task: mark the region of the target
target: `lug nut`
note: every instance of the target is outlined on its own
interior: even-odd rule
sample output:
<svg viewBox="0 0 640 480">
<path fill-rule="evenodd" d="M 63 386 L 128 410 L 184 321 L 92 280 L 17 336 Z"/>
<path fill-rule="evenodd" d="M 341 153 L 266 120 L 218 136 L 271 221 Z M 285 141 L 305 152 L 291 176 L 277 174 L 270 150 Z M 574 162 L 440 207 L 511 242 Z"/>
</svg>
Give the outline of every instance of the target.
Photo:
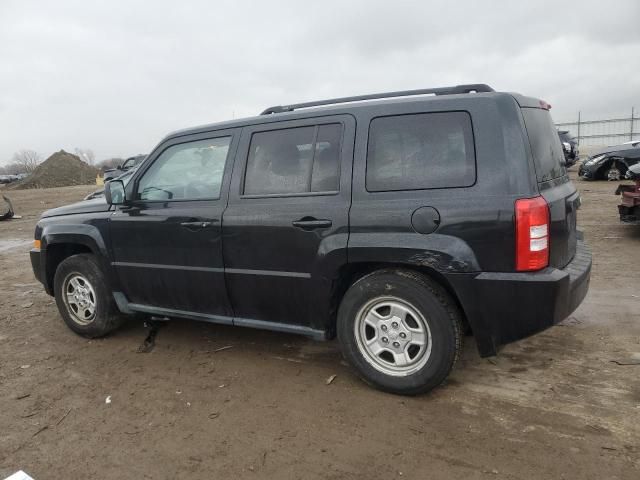
<svg viewBox="0 0 640 480">
<path fill-rule="evenodd" d="M 406 333 L 402 332 L 400 333 L 400 337 L 404 339 L 405 337 L 406 339 Z"/>
<path fill-rule="evenodd" d="M 396 322 L 392 322 L 392 327 L 395 329 L 399 328 L 398 327 L 398 323 Z"/>
<path fill-rule="evenodd" d="M 382 325 L 381 328 L 383 331 L 387 331 L 388 327 L 386 325 Z"/>
<path fill-rule="evenodd" d="M 387 337 L 382 337 L 382 342 L 384 343 L 388 343 L 388 341 L 389 341 Z"/>
<path fill-rule="evenodd" d="M 399 348 L 400 346 L 401 345 L 397 342 L 394 342 L 393 345 L 395 348 Z"/>
</svg>

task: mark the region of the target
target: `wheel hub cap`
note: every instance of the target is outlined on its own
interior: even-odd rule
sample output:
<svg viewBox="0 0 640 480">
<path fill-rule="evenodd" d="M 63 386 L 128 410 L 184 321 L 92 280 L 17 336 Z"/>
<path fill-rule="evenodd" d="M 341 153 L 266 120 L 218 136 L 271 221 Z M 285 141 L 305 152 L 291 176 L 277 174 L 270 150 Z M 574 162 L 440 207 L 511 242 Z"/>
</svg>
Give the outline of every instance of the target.
<svg viewBox="0 0 640 480">
<path fill-rule="evenodd" d="M 74 272 L 66 277 L 63 284 L 64 302 L 68 312 L 71 316 L 72 320 L 81 325 L 87 325 L 95 319 L 96 309 L 96 296 L 93 288 L 89 281 L 82 275 Z"/>
<path fill-rule="evenodd" d="M 381 297 L 372 300 L 363 306 L 357 316 L 354 327 L 358 348 L 368 362 L 377 370 L 388 375 L 397 376 L 403 376 L 410 375 L 424 366 L 429 358 L 431 350 L 431 336 L 428 323 L 424 317 L 417 309 L 407 302 L 396 297 Z"/>
</svg>

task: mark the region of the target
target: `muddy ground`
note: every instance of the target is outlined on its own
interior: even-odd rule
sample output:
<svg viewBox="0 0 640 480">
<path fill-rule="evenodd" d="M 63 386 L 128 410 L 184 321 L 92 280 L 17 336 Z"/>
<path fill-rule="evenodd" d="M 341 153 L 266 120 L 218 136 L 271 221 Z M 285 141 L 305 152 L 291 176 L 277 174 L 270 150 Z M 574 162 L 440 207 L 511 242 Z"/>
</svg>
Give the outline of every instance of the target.
<svg viewBox="0 0 640 480">
<path fill-rule="evenodd" d="M 467 337 L 463 357 L 447 383 L 428 395 L 408 399 L 379 392 L 364 385 L 341 360 L 336 342 L 318 343 L 296 336 L 177 320 L 160 330 L 152 353 L 136 353 L 148 332 L 141 323 L 132 323 L 106 339 L 90 341 L 77 336 L 63 325 L 53 301 L 33 279 L 27 251 L 40 211 L 81 198 L 91 187 L 10 192 L 17 212 L 25 217 L 0 225 L 0 479 L 21 468 L 38 480 L 58 478 L 189 478 L 371 478 L 640 479 L 640 364 L 632 365 L 640 359 L 640 227 L 624 226 L 618 222 L 613 183 L 576 181 L 584 199 L 578 222 L 594 252 L 592 284 L 586 301 L 567 321 L 537 336 L 505 347 L 496 359 L 480 359 L 471 337 Z M 326 379 L 338 375 L 328 386 Z"/>
</svg>

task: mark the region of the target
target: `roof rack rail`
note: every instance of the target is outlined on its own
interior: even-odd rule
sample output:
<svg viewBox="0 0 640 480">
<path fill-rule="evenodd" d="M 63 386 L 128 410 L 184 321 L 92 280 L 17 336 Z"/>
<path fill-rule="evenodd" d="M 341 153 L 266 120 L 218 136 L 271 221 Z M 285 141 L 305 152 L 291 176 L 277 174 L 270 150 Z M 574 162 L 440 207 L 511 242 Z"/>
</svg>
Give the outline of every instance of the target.
<svg viewBox="0 0 640 480">
<path fill-rule="evenodd" d="M 485 84 L 466 84 L 455 86 L 390 92 L 330 99 L 282 106 L 273 106 L 264 110 L 260 115 L 288 112 L 303 108 L 308 108 L 312 107 L 368 100 L 431 94 L 438 95 L 464 94 L 474 92 L 478 93 L 485 92 L 494 92 L 494 89 Z"/>
</svg>

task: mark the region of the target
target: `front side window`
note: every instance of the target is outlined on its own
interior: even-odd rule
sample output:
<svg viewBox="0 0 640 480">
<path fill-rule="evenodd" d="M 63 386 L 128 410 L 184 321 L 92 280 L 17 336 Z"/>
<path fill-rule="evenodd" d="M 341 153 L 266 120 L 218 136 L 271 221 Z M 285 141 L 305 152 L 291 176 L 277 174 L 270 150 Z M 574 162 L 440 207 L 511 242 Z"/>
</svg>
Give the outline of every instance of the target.
<svg viewBox="0 0 640 480">
<path fill-rule="evenodd" d="M 150 201 L 214 199 L 219 198 L 231 137 L 220 137 L 175 145 L 165 150 L 145 173 L 139 182 L 136 199 Z"/>
<path fill-rule="evenodd" d="M 244 195 L 297 194 L 316 192 L 333 192 L 338 190 L 339 167 L 342 133 L 342 124 L 329 124 L 325 125 L 302 127 L 253 133 L 251 140 L 245 176 Z"/>
<path fill-rule="evenodd" d="M 367 159 L 366 187 L 369 192 L 385 191 L 408 190 L 470 186 L 475 182 L 475 155 L 471 121 L 468 112 L 441 112 L 435 113 L 415 114 L 375 118 L 370 125 Z"/>
</svg>

